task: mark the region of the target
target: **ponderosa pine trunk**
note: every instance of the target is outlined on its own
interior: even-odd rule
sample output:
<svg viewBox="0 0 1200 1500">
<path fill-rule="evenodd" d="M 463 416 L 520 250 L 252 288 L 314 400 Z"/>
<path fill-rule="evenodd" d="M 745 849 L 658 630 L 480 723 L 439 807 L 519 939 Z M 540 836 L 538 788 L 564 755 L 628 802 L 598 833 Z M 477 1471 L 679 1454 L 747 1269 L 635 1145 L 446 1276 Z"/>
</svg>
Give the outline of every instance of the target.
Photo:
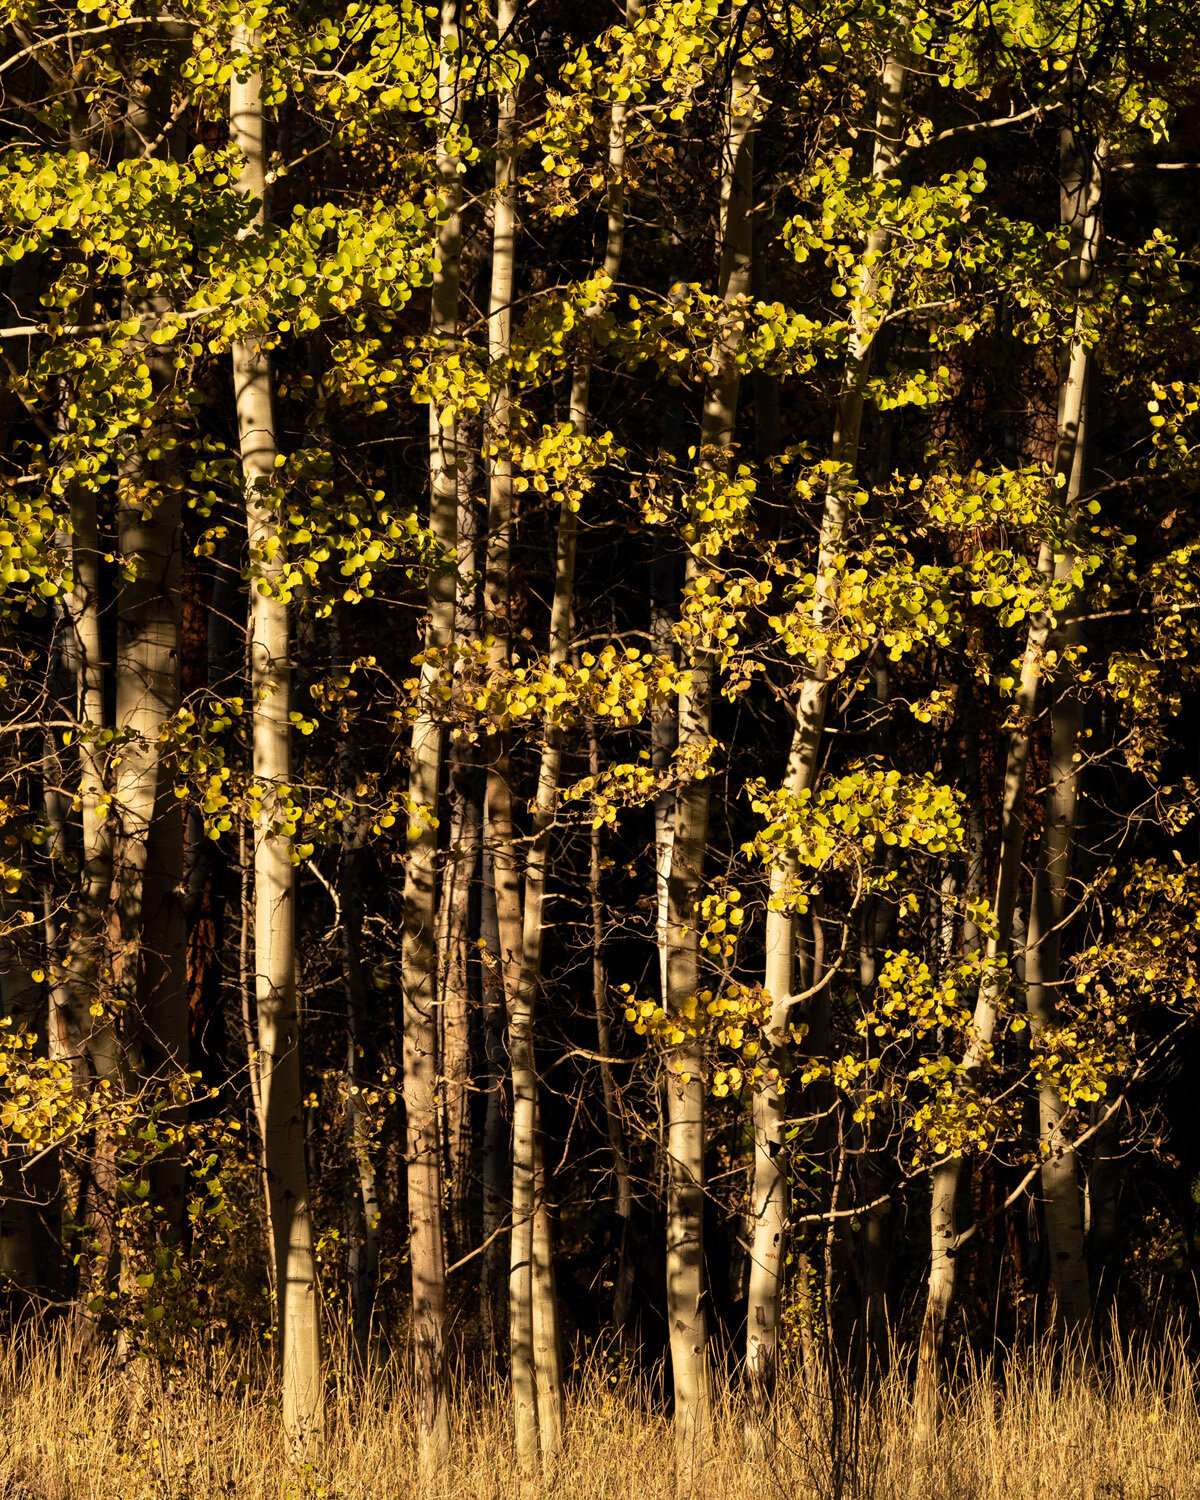
<svg viewBox="0 0 1200 1500">
<path fill-rule="evenodd" d="M 270 357 L 253 336 L 233 345 L 232 362 L 252 576 L 249 621 L 254 779 L 261 805 L 254 819 L 254 968 L 265 1172 L 274 1245 L 282 1369 L 282 1415 L 285 1432 L 298 1452 L 312 1451 L 323 1441 L 323 1395 L 318 1291 L 305 1152 L 295 940 L 295 879 L 291 837 L 275 827 L 291 780 L 290 639 L 287 601 L 280 596 L 286 565 L 274 487 L 277 454 Z M 238 26 L 234 36 L 235 72 L 230 88 L 230 134 L 242 157 L 237 190 L 254 205 L 250 233 L 263 225 L 266 178 L 265 122 L 261 98 L 261 76 L 251 59 L 259 38 Z"/>
<path fill-rule="evenodd" d="M 789 888 L 798 872 L 794 857 L 782 854 L 771 867 L 763 984 L 771 1000 L 763 1084 L 755 1090 L 753 1101 L 755 1154 L 753 1196 L 753 1232 L 747 1324 L 746 1370 L 748 1395 L 744 1450 L 751 1463 L 768 1458 L 774 1449 L 774 1407 L 787 1216 L 784 1104 L 788 1030 L 791 1023 L 797 935 Z M 819 632 L 836 611 L 836 558 L 842 548 L 856 480 L 867 381 L 878 320 L 881 260 L 888 242 L 888 230 L 878 226 L 866 237 L 850 318 L 850 343 L 831 454 L 840 468 L 828 486 L 820 533 L 812 620 Z M 813 789 L 830 685 L 831 662 L 825 656 L 812 664 L 801 685 L 795 709 L 795 725 L 783 784 L 794 798 Z M 907 68 L 899 52 L 887 55 L 880 76 L 872 175 L 879 182 L 894 173 L 902 137 L 902 114 Z M 827 989 L 810 1003 L 816 1007 L 828 1006 Z"/>
</svg>

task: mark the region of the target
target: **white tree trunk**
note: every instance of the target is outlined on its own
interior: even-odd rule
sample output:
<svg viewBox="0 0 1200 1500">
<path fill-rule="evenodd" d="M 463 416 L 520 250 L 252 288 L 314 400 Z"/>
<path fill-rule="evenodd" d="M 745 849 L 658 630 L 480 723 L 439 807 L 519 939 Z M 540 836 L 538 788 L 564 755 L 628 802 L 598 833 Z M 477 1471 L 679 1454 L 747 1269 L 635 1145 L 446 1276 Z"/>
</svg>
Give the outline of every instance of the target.
<svg viewBox="0 0 1200 1500">
<path fill-rule="evenodd" d="M 249 620 L 253 717 L 253 772 L 263 800 L 254 824 L 254 964 L 265 1163 L 275 1254 L 283 1380 L 283 1424 L 288 1437 L 301 1452 L 319 1445 L 323 1437 L 323 1403 L 318 1292 L 305 1154 L 295 942 L 295 886 L 291 836 L 272 828 L 290 784 L 290 648 L 288 606 L 277 594 L 286 570 L 272 487 L 277 453 L 272 404 L 271 360 L 256 342 L 235 343 L 232 358 L 249 545 L 257 576 L 252 586 Z M 260 73 L 251 71 L 230 81 L 230 132 L 243 157 L 238 190 L 257 202 L 256 223 L 262 223 L 265 182 L 265 145 Z M 235 29 L 234 54 L 252 51 L 258 39 L 239 27 Z"/>
<path fill-rule="evenodd" d="M 689 1037 L 667 1055 L 668 1139 L 667 1273 L 668 1321 L 675 1403 L 676 1487 L 681 1498 L 703 1494 L 711 1409 L 703 1235 L 706 1073 L 704 1039 Z M 735 5 L 731 12 L 731 44 L 743 54 L 733 58 L 722 138 L 719 293 L 727 302 L 749 296 L 751 281 L 753 185 L 754 79 Z M 710 783 L 704 776 L 687 781 L 678 791 L 668 882 L 665 1009 L 670 1017 L 693 1005 L 700 986 L 698 904 L 702 888 L 709 819 Z M 706 391 L 701 423 L 701 464 L 721 465 L 733 442 L 739 387 L 736 359 L 739 334 L 732 330 L 718 337 L 712 352 L 713 373 Z M 689 688 L 679 698 L 678 741 L 681 752 L 706 753 L 711 742 L 713 654 L 704 642 L 695 647 Z M 701 555 L 693 546 L 686 562 L 686 583 L 692 584 L 702 573 Z"/>
<path fill-rule="evenodd" d="M 409 774 L 409 831 L 404 893 L 403 976 L 404 1002 L 403 1051 L 413 1331 L 418 1408 L 418 1467 L 425 1487 L 441 1481 L 449 1455 L 450 1440 L 444 1347 L 445 1271 L 438 1086 L 437 947 L 437 815 L 443 739 L 438 683 L 450 667 L 445 657 L 454 639 L 459 458 L 457 415 L 430 402 L 429 426 L 430 526 L 441 554 L 431 569 L 417 717 L 413 725 Z M 457 343 L 461 241 L 461 185 L 454 139 L 462 107 L 457 9 L 452 0 L 442 0 L 439 79 L 438 167 L 441 208 L 436 247 L 438 263 L 431 295 L 431 334 L 438 357 L 451 356 Z"/>
<path fill-rule="evenodd" d="M 782 856 L 770 871 L 771 902 L 766 919 L 764 986 L 771 999 L 764 1085 L 755 1090 L 753 1102 L 755 1154 L 753 1197 L 753 1233 L 748 1310 L 746 1364 L 749 1399 L 745 1432 L 746 1456 L 751 1462 L 768 1458 L 774 1447 L 774 1399 L 787 1215 L 787 1191 L 783 1089 L 788 1064 L 786 1040 L 791 1015 L 796 943 L 796 918 L 786 904 L 786 892 L 797 871 L 794 859 Z M 877 228 L 867 237 L 859 270 L 860 281 L 851 310 L 852 329 L 832 454 L 843 470 L 830 482 L 822 518 L 813 609 L 814 625 L 822 629 L 836 609 L 834 559 L 842 549 L 858 461 L 866 382 L 877 324 L 875 304 L 880 288 L 880 263 L 888 242 L 887 230 Z M 814 786 L 829 689 L 830 663 L 824 658 L 811 667 L 802 682 L 795 710 L 795 727 L 783 784 L 794 797 Z M 901 120 L 907 69 L 899 54 L 886 56 L 880 78 L 872 172 L 877 181 L 894 171 L 902 136 Z M 814 1003 L 827 1005 L 827 993 Z"/>
</svg>

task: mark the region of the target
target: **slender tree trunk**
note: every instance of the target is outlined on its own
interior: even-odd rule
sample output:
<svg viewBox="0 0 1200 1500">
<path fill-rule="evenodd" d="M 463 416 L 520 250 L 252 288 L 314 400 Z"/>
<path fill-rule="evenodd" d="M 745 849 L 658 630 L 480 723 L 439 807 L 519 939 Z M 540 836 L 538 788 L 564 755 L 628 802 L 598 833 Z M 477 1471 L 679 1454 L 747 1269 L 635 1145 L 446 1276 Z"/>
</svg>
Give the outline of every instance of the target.
<svg viewBox="0 0 1200 1500">
<path fill-rule="evenodd" d="M 540 1117 L 535 1121 L 534 1212 L 531 1258 L 534 1364 L 537 1400 L 538 1428 L 543 1474 L 548 1483 L 553 1477 L 562 1446 L 563 1400 L 561 1343 L 552 1221 Z"/>
<path fill-rule="evenodd" d="M 283 1379 L 283 1425 L 297 1450 L 319 1446 L 324 1434 L 318 1290 L 305 1154 L 295 942 L 295 879 L 290 836 L 276 829 L 291 778 L 290 644 L 287 602 L 278 596 L 286 568 L 272 487 L 277 452 L 273 414 L 271 360 L 258 343 L 235 343 L 232 358 L 250 555 L 258 577 L 252 587 L 249 619 L 254 775 L 262 806 L 254 821 L 254 963 L 265 1165 L 275 1257 Z M 256 225 L 262 225 L 266 159 L 260 74 L 245 59 L 246 74 L 231 81 L 229 130 L 243 160 L 237 189 L 256 204 Z M 258 38 L 238 26 L 234 38 L 234 55 L 252 53 Z"/>
<path fill-rule="evenodd" d="M 95 494 L 76 487 L 71 494 L 73 588 L 66 606 L 72 629 L 76 670 L 82 864 L 81 885 L 68 943 L 67 984 L 70 1013 L 55 1030 L 69 1054 L 77 1085 L 83 1086 L 88 1054 L 99 1077 L 113 1080 L 120 1076 L 121 1063 L 117 1037 L 108 1016 L 98 1024 L 91 1007 L 111 997 L 106 981 L 107 917 L 113 873 L 113 823 L 107 807 L 107 766 L 99 738 L 107 726 L 99 576 L 99 534 Z"/>
<path fill-rule="evenodd" d="M 562 1388 L 550 1212 L 545 1197 L 545 1179 L 540 1132 L 535 1124 L 530 1138 L 525 1125 L 530 1102 L 537 1111 L 537 1083 L 532 1044 L 534 1008 L 542 977 L 542 949 L 550 841 L 557 805 L 563 753 L 562 734 L 549 718 L 545 722 L 533 816 L 533 835 L 525 868 L 520 979 L 510 1019 L 514 1076 L 514 1269 L 526 1263 L 523 1251 L 518 1261 L 516 1230 L 523 1203 L 528 1167 L 518 1156 L 518 1143 L 531 1143 L 536 1156 L 530 1267 L 537 1413 L 543 1467 L 550 1470 L 561 1446 Z M 568 658 L 574 595 L 577 517 L 571 502 L 563 501 L 558 522 L 554 590 L 550 623 L 548 659 L 551 670 L 561 670 Z M 614 104 L 610 133 L 608 218 L 604 272 L 611 281 L 619 275 L 625 231 L 623 179 L 626 105 Z M 587 434 L 591 366 L 586 359 L 575 368 L 571 396 L 571 420 L 577 434 Z M 630 3 L 629 15 L 636 18 L 637 5 Z"/>
<path fill-rule="evenodd" d="M 500 954 L 500 942 L 490 850 L 485 849 L 482 864 L 481 932 L 483 968 L 484 1045 L 487 1085 L 482 1164 L 482 1227 L 484 1244 L 480 1287 L 482 1323 L 489 1353 L 495 1355 L 499 1348 L 506 1247 L 500 1237 L 507 1199 L 508 1151 L 505 1030 L 506 1004 Z"/>
<path fill-rule="evenodd" d="M 165 1088 L 188 1066 L 188 1028 L 184 920 L 179 892 L 183 877 L 183 809 L 174 792 L 174 756 L 161 740 L 161 730 L 179 708 L 182 631 L 182 477 L 172 457 L 173 423 L 158 411 L 141 441 L 158 449 L 162 458 L 137 458 L 122 476 L 118 509 L 118 544 L 126 573 L 118 601 L 115 684 L 117 729 L 129 734 L 117 761 L 113 792 L 117 820 L 116 877 L 120 948 L 114 967 L 119 1012 L 123 1015 L 126 1050 L 135 1072 Z M 176 157 L 183 143 L 181 130 L 171 128 L 171 74 L 165 68 L 148 77 L 125 119 L 127 155 L 137 156 L 153 142 L 160 157 Z M 156 1164 L 152 1177 L 155 1200 L 177 1235 L 182 1231 L 185 1207 L 182 1155 L 174 1153 Z M 155 401 L 167 407 L 175 374 L 170 356 L 144 336 L 141 343 Z M 168 312 L 171 298 L 158 293 L 134 309 L 144 317 Z M 184 1118 L 177 1107 L 168 1118 L 178 1126 Z"/>
<path fill-rule="evenodd" d="M 71 496 L 73 589 L 67 607 L 72 627 L 76 668 L 82 869 L 79 893 L 68 938 L 63 991 L 67 1005 L 54 1008 L 50 1055 L 67 1063 L 77 1093 L 90 1088 L 89 1063 L 97 1078 L 118 1087 L 124 1076 L 124 1059 L 112 1012 L 109 919 L 114 863 L 114 823 L 107 805 L 108 766 L 99 738 L 108 726 L 105 698 L 106 666 L 102 642 L 97 501 L 96 493 L 73 486 Z M 90 1346 L 100 1330 L 88 1304 L 96 1288 L 93 1270 L 99 1268 L 101 1285 L 106 1289 L 115 1275 L 114 1200 L 116 1179 L 107 1131 L 101 1123 L 93 1133 L 80 1168 L 77 1222 L 85 1226 L 86 1258 L 81 1260 L 73 1317 L 73 1336 L 82 1347 Z"/>
<path fill-rule="evenodd" d="M 706 641 L 695 644 L 688 689 L 680 695 L 678 734 L 680 753 L 696 761 L 696 770 L 678 791 L 668 893 L 666 1008 L 669 1017 L 697 1017 L 696 1036 L 688 1032 L 667 1058 L 668 1138 L 667 1273 L 668 1320 L 675 1401 L 676 1483 L 680 1497 L 703 1494 L 711 1402 L 704 1265 L 705 1138 L 706 1060 L 697 994 L 700 987 L 698 904 L 703 881 L 709 817 L 710 781 L 700 769 L 711 748 L 713 656 Z M 747 56 L 733 60 L 722 142 L 719 294 L 730 302 L 749 296 L 753 232 L 754 76 Z M 719 337 L 712 354 L 713 372 L 706 394 L 701 426 L 701 465 L 722 465 L 733 442 L 739 386 L 736 358 L 739 334 L 733 330 Z M 702 575 L 703 563 L 695 545 L 687 556 L 686 583 L 691 585 Z M 736 5 L 731 12 L 731 46 L 744 49 Z"/>
<path fill-rule="evenodd" d="M 1115 1257 L 1118 1240 L 1120 1198 L 1124 1166 L 1128 1153 L 1122 1150 L 1120 1135 L 1121 1112 L 1117 1111 L 1107 1118 L 1093 1138 L 1087 1183 L 1086 1245 L 1090 1288 L 1093 1300 L 1092 1333 L 1102 1343 L 1109 1333 L 1108 1317 L 1116 1289 Z M 1108 1096 L 1094 1107 L 1098 1114 L 1110 1110 L 1114 1101 L 1115 1085 L 1110 1084 Z"/>
<path fill-rule="evenodd" d="M 787 1215 L 784 1108 L 788 1029 L 791 1017 L 797 926 L 789 888 L 798 872 L 794 859 L 784 856 L 772 865 L 766 928 L 764 986 L 771 999 L 764 1081 L 753 1098 L 755 1153 L 753 1200 L 753 1235 L 748 1312 L 746 1361 L 748 1401 L 745 1435 L 747 1459 L 754 1463 L 770 1456 L 774 1445 L 774 1399 Z M 867 380 L 878 319 L 881 259 L 887 247 L 888 230 L 878 227 L 867 236 L 852 307 L 850 344 L 833 445 L 833 458 L 842 468 L 829 484 L 820 531 L 813 618 L 819 631 L 836 610 L 835 559 L 843 546 L 859 454 Z M 795 710 L 795 726 L 783 785 L 796 797 L 814 788 L 830 683 L 830 661 L 824 657 L 811 668 L 802 682 Z M 902 136 L 902 115 L 907 68 L 898 50 L 886 56 L 880 78 L 872 175 L 880 182 L 894 172 Z M 824 993 L 815 1003 L 828 1004 Z"/>
<path fill-rule="evenodd" d="M 404 1004 L 403 1060 L 414 1338 L 418 1405 L 418 1464 L 423 1487 L 442 1482 L 450 1444 L 444 1345 L 445 1278 L 437 1059 L 437 811 L 443 739 L 438 683 L 448 671 L 455 626 L 457 513 L 459 465 L 457 415 L 431 401 L 429 434 L 430 526 L 441 554 L 431 567 L 418 714 L 413 727 L 409 776 L 409 832 L 404 894 L 403 975 Z M 462 106 L 457 5 L 444 0 L 441 13 L 438 158 L 440 212 L 436 246 L 438 262 L 431 295 L 431 332 L 438 357 L 452 356 L 457 343 L 461 241 L 461 183 L 455 138 Z"/>
<path fill-rule="evenodd" d="M 614 1289 L 613 1323 L 620 1334 L 628 1334 L 632 1325 L 635 1268 L 630 1240 L 632 1216 L 632 1183 L 618 1091 L 611 1064 L 612 1050 L 606 965 L 604 959 L 605 926 L 602 890 L 602 829 L 594 827 L 589 831 L 589 860 L 588 889 L 591 923 L 592 987 L 606 1126 L 616 1190 L 615 1205 L 620 1234 L 618 1267 Z M 600 747 L 594 724 L 588 724 L 589 771 L 593 778 L 600 775 Z"/>
<path fill-rule="evenodd" d="M 1027 1006 L 1033 1047 L 1055 1014 L 1057 990 L 1061 980 L 1061 930 L 1068 917 L 1067 900 L 1078 791 L 1078 769 L 1075 758 L 1081 743 L 1082 707 L 1067 683 L 1061 682 L 1052 714 L 1049 779 L 1044 806 L 1044 829 L 1034 883 L 1026 958 Z M 1091 1299 L 1084 1243 L 1082 1204 L 1075 1149 L 1061 1131 L 1067 1108 L 1055 1083 L 1047 1077 L 1037 1089 L 1039 1141 L 1044 1158 L 1041 1181 L 1050 1265 L 1059 1328 L 1080 1354 L 1089 1334 Z M 1068 629 L 1060 639 L 1068 647 L 1078 632 Z"/>
<path fill-rule="evenodd" d="M 1052 620 L 1042 612 L 1030 622 L 1015 701 L 1016 726 L 1009 739 L 1002 800 L 999 866 L 993 907 L 994 927 L 985 951 L 991 964 L 1009 951 L 1024 843 L 1027 770 L 1044 657 L 1051 638 Z M 963 1160 L 955 1156 L 934 1169 L 931 1276 L 919 1351 L 915 1403 L 916 1442 L 927 1444 L 937 1426 L 940 1398 L 940 1362 L 946 1324 L 955 1289 L 955 1209 Z M 1082 314 L 1077 312 L 1071 347 L 1065 360 L 1060 385 L 1054 484 L 1068 504 L 1082 423 L 1087 351 L 1080 339 Z M 1000 996 L 998 982 L 989 978 L 982 984 L 975 1008 L 973 1034 L 963 1061 L 963 1086 L 970 1090 L 991 1053 Z M 1099 229 L 1097 186 L 1081 192 L 1080 218 L 1071 226 L 1077 243 L 1067 274 L 1080 286 L 1090 279 Z M 1070 576 L 1075 561 L 1068 545 L 1057 557 L 1049 543 L 1042 545 L 1038 567 L 1045 579 Z M 1064 164 L 1069 149 L 1064 140 Z"/>
<path fill-rule="evenodd" d="M 452 741 L 448 757 L 447 796 L 450 807 L 449 841 L 438 920 L 439 982 L 439 1036 L 441 1052 L 443 1149 L 454 1244 L 459 1253 L 465 1252 L 469 1236 L 471 1130 L 470 1109 L 471 1062 L 470 1021 L 477 967 L 472 957 L 471 924 L 476 905 L 481 846 L 483 785 L 473 746 L 457 735 Z M 478 638 L 475 573 L 477 566 L 478 516 L 473 487 L 478 476 L 470 457 L 475 447 L 460 426 L 458 498 L 458 575 L 455 629 L 459 641 Z"/>
<path fill-rule="evenodd" d="M 472 894 L 478 875 L 481 833 L 481 798 L 467 746 L 452 745 L 446 781 L 451 809 L 449 843 L 439 916 L 439 1006 L 442 1089 L 442 1127 L 447 1188 L 455 1245 L 464 1250 L 468 1239 L 471 1174 L 470 1089 L 471 1077 L 470 1020 L 472 982 L 471 929 Z"/>
<path fill-rule="evenodd" d="M 379 1279 L 380 1233 L 381 1212 L 369 1125 L 362 1101 L 362 1065 L 365 1023 L 368 1018 L 368 989 L 362 961 L 362 892 L 359 868 L 363 831 L 352 814 L 344 822 L 339 877 L 339 897 L 342 909 L 342 957 L 347 1019 L 347 1085 L 346 1140 L 351 1157 L 353 1206 L 348 1261 L 353 1331 L 359 1358 L 366 1357 Z"/>
<path fill-rule="evenodd" d="M 512 1385 L 517 1463 L 524 1477 L 532 1476 L 538 1468 L 539 1441 L 533 1297 L 534 1221 L 536 1203 L 537 1105 L 532 1012 L 524 986 L 524 927 L 506 736 L 499 736 L 488 765 L 487 818 L 502 973 L 509 1010 L 509 1047 L 513 1092 L 512 1173 L 509 1298 L 510 1376 Z M 492 400 L 486 439 L 489 445 L 489 497 L 485 581 L 485 628 L 494 641 L 488 667 L 502 680 L 509 666 L 511 620 L 510 563 L 513 506 L 511 394 L 507 370 Z M 518 99 L 515 80 L 504 79 L 498 101 L 491 287 L 489 309 L 489 357 L 494 367 L 504 367 L 510 357 L 517 218 Z M 497 38 L 502 47 L 510 45 L 517 12 L 516 0 L 500 0 L 496 12 Z"/>
<path fill-rule="evenodd" d="M 675 701 L 667 700 L 653 710 L 651 724 L 651 769 L 664 782 L 654 802 L 656 906 L 655 937 L 659 963 L 660 995 L 665 1007 L 668 991 L 667 979 L 669 891 L 675 824 L 675 795 L 666 780 L 678 741 L 678 711 Z M 675 656 L 673 627 L 677 602 L 671 599 L 677 588 L 676 573 L 672 557 L 661 554 L 653 559 L 651 570 L 651 647 L 655 656 L 665 660 Z"/>
<path fill-rule="evenodd" d="M 1061 658 L 1082 642 L 1079 627 L 1069 620 L 1058 634 L 1059 662 L 1051 720 L 1050 756 L 1042 838 L 1033 890 L 1026 957 L 1027 1003 L 1033 1044 L 1053 1020 L 1061 974 L 1062 928 L 1069 918 L 1067 895 L 1075 838 L 1083 728 L 1082 704 L 1071 683 L 1073 662 Z M 1038 1087 L 1039 1138 L 1044 1160 L 1041 1176 L 1050 1264 L 1059 1326 L 1081 1356 L 1086 1353 L 1092 1307 L 1084 1240 L 1082 1205 L 1075 1149 L 1060 1133 L 1066 1106 L 1052 1080 L 1046 1078 Z M 1063 129 L 1060 153 L 1062 220 L 1071 226 L 1074 253 L 1068 276 L 1076 294 L 1087 295 L 1098 247 L 1099 162 L 1088 162 L 1071 129 Z M 1075 340 L 1067 353 L 1060 404 L 1060 444 L 1070 444 L 1070 456 L 1060 451 L 1059 468 L 1067 477 L 1065 504 L 1072 516 L 1077 511 L 1086 481 L 1089 348 L 1080 343 L 1078 317 Z M 1059 582 L 1068 580 L 1075 558 L 1068 552 L 1055 561 Z M 1074 431 L 1066 425 L 1074 410 Z"/>
<path fill-rule="evenodd" d="M 342 972 L 347 1024 L 345 1137 L 351 1168 L 346 1190 L 347 1265 L 354 1341 L 360 1360 L 366 1357 L 379 1279 L 380 1205 L 368 1118 L 362 1102 L 364 1027 L 369 1018 L 369 994 L 362 953 L 363 888 L 361 867 L 367 819 L 359 803 L 357 754 L 352 739 L 355 722 L 348 712 L 343 720 L 336 756 L 338 789 L 348 811 L 343 814 L 338 879 L 338 898 L 341 912 Z M 351 652 L 347 648 L 345 625 L 340 608 L 334 612 L 331 664 L 335 678 L 349 673 Z"/>
</svg>

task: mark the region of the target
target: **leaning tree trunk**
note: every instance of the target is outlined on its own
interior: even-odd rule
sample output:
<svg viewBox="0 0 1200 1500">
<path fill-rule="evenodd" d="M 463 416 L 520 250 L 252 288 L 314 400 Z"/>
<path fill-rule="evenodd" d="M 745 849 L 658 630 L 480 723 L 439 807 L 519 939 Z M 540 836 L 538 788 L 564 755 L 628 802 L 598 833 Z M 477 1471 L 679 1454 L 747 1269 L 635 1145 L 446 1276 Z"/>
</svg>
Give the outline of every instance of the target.
<svg viewBox="0 0 1200 1500">
<path fill-rule="evenodd" d="M 1015 701 L 1015 728 L 1009 738 L 1001 810 L 1001 842 L 993 911 L 994 927 L 985 951 L 990 966 L 1007 953 L 1012 939 L 1014 909 L 1021 875 L 1028 763 L 1044 658 L 1051 637 L 1052 621 L 1043 611 L 1030 622 Z M 937 1167 L 932 1174 L 931 1271 L 919 1348 L 915 1400 L 916 1440 L 927 1444 L 936 1428 L 939 1413 L 941 1352 L 956 1281 L 956 1206 L 963 1159 L 956 1156 Z M 1080 336 L 1083 329 L 1081 304 L 1077 309 L 1071 345 L 1060 382 L 1054 488 L 1072 508 L 1071 485 L 1078 482 L 1075 457 L 1082 424 L 1087 355 Z M 975 1007 L 973 1033 L 962 1064 L 962 1088 L 972 1088 L 990 1054 L 1000 1002 L 1000 982 L 992 977 L 982 983 Z M 1079 203 L 1072 231 L 1076 246 L 1066 274 L 1090 281 L 1097 241 L 1099 193 L 1092 180 L 1095 162 L 1088 167 L 1089 186 L 1075 188 Z M 1070 577 L 1075 562 L 1068 542 L 1057 556 L 1048 541 L 1041 546 L 1038 568 L 1048 585 L 1054 577 Z M 1068 158 L 1079 149 L 1072 136 L 1063 146 L 1064 170 L 1068 170 Z"/>
<path fill-rule="evenodd" d="M 771 897 L 766 922 L 764 986 L 771 1000 L 764 1082 L 754 1092 L 753 1244 L 748 1305 L 746 1361 L 748 1402 L 745 1432 L 746 1457 L 753 1462 L 770 1456 L 774 1445 L 774 1405 L 787 1209 L 784 1090 L 797 935 L 789 888 L 797 872 L 795 860 L 782 855 L 770 870 Z M 878 328 L 881 259 L 887 246 L 888 230 L 878 227 L 867 236 L 850 318 L 850 343 L 833 445 L 833 458 L 840 468 L 829 484 L 820 531 L 813 618 L 819 632 L 836 612 L 835 557 L 840 553 L 851 508 L 873 344 Z M 795 709 L 795 724 L 783 786 L 795 797 L 813 789 L 830 685 L 831 662 L 825 656 L 813 664 L 802 683 Z M 894 173 L 902 137 L 901 121 L 907 69 L 899 54 L 886 57 L 880 77 L 872 174 L 877 182 Z M 826 991 L 812 1003 L 827 1005 Z"/>
<path fill-rule="evenodd" d="M 403 1081 L 407 1131 L 407 1175 L 418 1418 L 418 1465 L 425 1487 L 441 1479 L 448 1459 L 450 1441 L 444 1346 L 445 1276 L 437 1053 L 437 807 L 443 740 L 439 683 L 452 668 L 448 657 L 454 639 L 459 456 L 457 415 L 441 411 L 433 399 L 429 421 L 430 525 L 439 553 L 429 573 L 428 608 L 417 717 L 413 725 L 409 774 L 409 827 L 404 891 L 403 974 Z M 437 357 L 451 357 L 457 344 L 461 239 L 461 181 L 455 139 L 462 109 L 457 5 L 444 0 L 441 13 L 438 164 L 441 215 L 437 232 L 437 267 L 431 295 L 431 334 Z"/>
<path fill-rule="evenodd" d="M 291 837 L 280 831 L 291 777 L 289 608 L 280 593 L 286 566 L 273 488 L 277 452 L 272 401 L 271 360 L 259 344 L 249 339 L 233 345 L 232 361 L 251 564 L 254 572 L 249 616 L 254 779 L 262 802 L 254 820 L 254 964 L 266 1179 L 274 1244 L 281 1338 L 284 1429 L 298 1450 L 319 1445 L 324 1434 L 318 1291 L 305 1153 L 295 943 L 295 884 Z M 235 73 L 230 92 L 230 138 L 243 157 L 237 189 L 254 204 L 254 228 L 262 226 L 266 160 L 260 74 L 249 57 L 259 39 L 238 26 L 234 36 Z"/>
</svg>

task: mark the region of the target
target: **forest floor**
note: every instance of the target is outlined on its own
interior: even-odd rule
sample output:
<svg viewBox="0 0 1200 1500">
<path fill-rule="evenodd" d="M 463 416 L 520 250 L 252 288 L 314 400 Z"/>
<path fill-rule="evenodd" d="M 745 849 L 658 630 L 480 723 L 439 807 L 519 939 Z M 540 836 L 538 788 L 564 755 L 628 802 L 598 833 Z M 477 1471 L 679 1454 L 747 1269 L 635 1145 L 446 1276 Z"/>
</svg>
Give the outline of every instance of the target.
<svg viewBox="0 0 1200 1500">
<path fill-rule="evenodd" d="M 1030 1356 L 1009 1361 L 1002 1382 L 986 1369 L 962 1372 L 954 1384 L 936 1443 L 924 1456 L 914 1454 L 908 1385 L 901 1376 L 886 1379 L 871 1398 L 832 1406 L 794 1380 L 784 1382 L 778 1454 L 768 1469 L 747 1473 L 742 1466 L 740 1421 L 732 1400 L 717 1414 L 707 1475 L 707 1500 L 1041 1500 L 1196 1500 L 1200 1495 L 1200 1384 L 1184 1344 L 1172 1341 L 1155 1351 L 1114 1357 L 1100 1373 L 1054 1375 L 1052 1360 Z M 412 1400 L 394 1364 L 365 1377 L 332 1360 L 325 1449 L 318 1460 L 295 1465 L 280 1432 L 278 1403 L 269 1379 L 209 1356 L 170 1372 L 140 1361 L 124 1372 L 107 1362 L 64 1355 L 61 1345 L 17 1339 L 0 1354 L 0 1500 L 417 1500 Z M 547 1492 L 571 1500 L 664 1500 L 674 1495 L 670 1424 L 643 1384 L 600 1357 L 576 1372 L 568 1402 L 565 1452 Z M 476 1387 L 455 1407 L 452 1463 L 428 1500 L 515 1500 L 529 1493 L 513 1469 L 505 1391 L 497 1384 Z"/>
</svg>

